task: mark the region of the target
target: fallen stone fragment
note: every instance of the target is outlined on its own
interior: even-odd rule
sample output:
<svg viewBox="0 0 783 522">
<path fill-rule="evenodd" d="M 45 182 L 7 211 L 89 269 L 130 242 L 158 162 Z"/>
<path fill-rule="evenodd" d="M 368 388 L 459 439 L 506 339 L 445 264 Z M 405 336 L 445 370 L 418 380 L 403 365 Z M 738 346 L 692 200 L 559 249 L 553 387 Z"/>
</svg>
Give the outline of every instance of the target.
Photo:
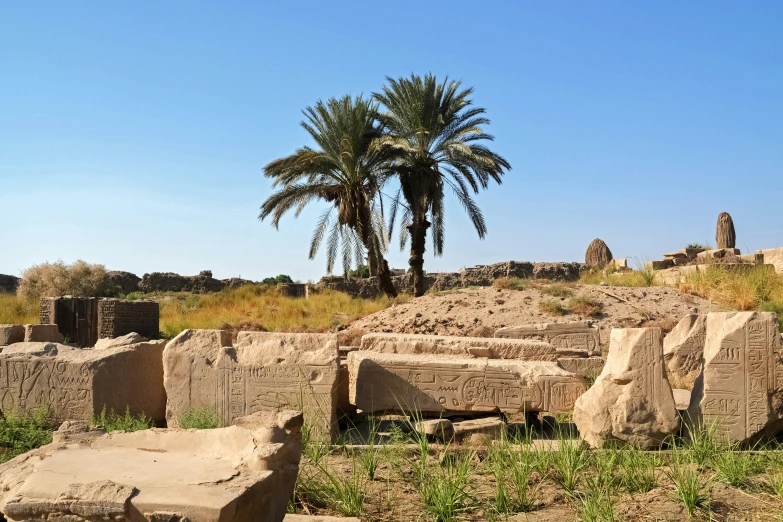
<svg viewBox="0 0 783 522">
<path fill-rule="evenodd" d="M 586 358 L 580 357 L 560 357 L 558 360 L 558 365 L 569 372 L 585 377 L 595 378 L 601 373 L 605 364 L 605 359 L 602 357 L 590 357 Z"/>
<path fill-rule="evenodd" d="M 54 324 L 29 324 L 24 326 L 25 331 L 24 342 L 45 342 L 62 343 L 64 339 L 63 335 L 59 333 L 58 325 Z"/>
<path fill-rule="evenodd" d="M 0 466 L 0 511 L 9 522 L 40 520 L 78 522 L 101 520 L 164 522 L 277 522 L 283 519 L 296 479 L 301 451 L 302 413 L 286 411 L 280 413 L 262 412 L 238 420 L 235 426 L 211 430 L 152 429 L 130 433 L 120 432 L 76 440 L 64 435 L 57 442 L 22 455 Z"/>
<path fill-rule="evenodd" d="M 417 422 L 416 427 L 418 432 L 428 437 L 430 437 L 442 442 L 447 442 L 453 439 L 455 434 L 454 424 L 448 419 L 429 419 Z"/>
<path fill-rule="evenodd" d="M 612 329 L 609 352 L 603 371 L 589 390 L 577 399 L 572 416 L 582 438 L 593 447 L 600 447 L 609 442 L 621 441 L 640 448 L 656 448 L 678 429 L 678 418 L 672 390 L 667 377 L 662 353 L 661 332 L 660 328 Z"/>
<path fill-rule="evenodd" d="M 93 348 L 97 350 L 120 346 L 127 346 L 140 343 L 147 341 L 147 339 L 137 333 L 133 332 L 122 336 L 114 338 L 103 338 L 98 340 Z"/>
<path fill-rule="evenodd" d="M 395 411 L 411 414 L 415 412 L 444 413 L 485 411 L 514 413 L 525 411 L 569 412 L 577 397 L 587 389 L 583 378 L 562 369 L 555 362 L 447 357 L 436 355 L 413 355 L 380 353 L 362 350 L 348 354 L 350 378 L 350 401 L 364 412 Z"/>
<path fill-rule="evenodd" d="M 485 418 L 466 420 L 454 423 L 453 426 L 455 439 L 459 442 L 484 443 L 488 441 L 501 439 L 507 431 L 507 425 L 502 419 L 495 417 L 493 418 Z"/>
<path fill-rule="evenodd" d="M 168 399 L 166 413 L 168 426 L 178 426 L 180 416 L 190 408 L 208 408 L 215 412 L 225 425 L 229 425 L 237 418 L 259 411 L 276 411 L 287 408 L 303 411 L 306 423 L 322 433 L 336 435 L 338 391 L 339 359 L 336 334 L 238 332 L 236 347 L 231 345 L 230 332 L 221 330 L 186 330 L 168 343 L 163 353 L 164 381 Z"/>
<path fill-rule="evenodd" d="M 22 342 L 5 347 L 0 355 L 0 408 L 3 412 L 32 410 L 44 405 L 55 420 L 88 420 L 105 409 L 122 415 L 128 410 L 132 415 L 144 415 L 161 424 L 165 419 L 166 394 L 163 385 L 162 354 L 165 342 L 161 340 L 100 350 L 75 348 L 51 342 Z"/>
<path fill-rule="evenodd" d="M 688 409 L 690 401 L 691 395 L 691 391 L 684 389 L 676 389 L 676 388 L 672 390 L 675 403 L 677 411 L 683 411 Z"/>
<path fill-rule="evenodd" d="M 371 333 L 362 336 L 361 350 L 380 353 L 420 355 L 424 354 L 445 355 L 460 357 L 484 357 L 492 359 L 508 359 L 546 361 L 555 361 L 557 357 L 556 350 L 551 344 L 539 341 L 520 339 L 506 339 L 410 334 Z"/>
<path fill-rule="evenodd" d="M 691 397 L 688 413 L 689 423 L 714 428 L 718 437 L 723 441 L 740 443 L 751 442 L 760 438 L 777 434 L 783 427 L 783 360 L 776 313 L 768 312 L 719 312 L 707 314 L 702 373 L 696 381 Z"/>
<path fill-rule="evenodd" d="M 690 314 L 685 316 L 665 338 L 663 352 L 668 371 L 669 378 L 681 381 L 693 381 L 701 368 L 706 331 L 706 315 Z"/>
<path fill-rule="evenodd" d="M 8 345 L 25 341 L 24 340 L 25 334 L 25 328 L 23 325 L 10 324 L 6 325 L 0 325 L 0 346 Z"/>
<path fill-rule="evenodd" d="M 566 356 L 568 350 L 576 350 L 580 352 L 584 352 L 588 355 L 592 353 L 600 352 L 600 345 L 598 329 L 594 327 L 592 322 L 588 321 L 565 323 L 547 323 L 519 326 L 514 326 L 501 328 L 495 332 L 495 338 L 540 340 L 552 344 L 558 351 L 560 355 Z"/>
</svg>

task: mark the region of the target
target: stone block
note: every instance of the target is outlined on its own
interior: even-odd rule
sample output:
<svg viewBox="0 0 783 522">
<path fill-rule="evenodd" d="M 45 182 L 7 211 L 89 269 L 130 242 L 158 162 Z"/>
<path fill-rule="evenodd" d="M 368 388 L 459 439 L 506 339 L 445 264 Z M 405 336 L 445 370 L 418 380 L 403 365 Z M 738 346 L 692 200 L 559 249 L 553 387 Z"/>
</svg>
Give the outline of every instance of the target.
<svg viewBox="0 0 783 522">
<path fill-rule="evenodd" d="M 296 411 L 258 413 L 238 420 L 235 426 L 210 430 L 151 429 L 129 433 L 120 432 L 69 442 L 67 435 L 64 442 L 51 444 L 20 456 L 0 466 L 0 510 L 9 522 L 40 520 L 76 522 L 107 520 L 142 522 L 277 522 L 282 521 L 296 481 L 302 445 L 301 436 L 302 415 Z"/>
<path fill-rule="evenodd" d="M 670 268 L 674 266 L 675 264 L 673 259 L 666 258 L 662 260 L 657 260 L 645 262 L 645 267 L 649 270 L 662 270 Z"/>
<path fill-rule="evenodd" d="M 55 420 L 87 420 L 104 410 L 125 413 L 127 408 L 134 415 L 143 414 L 160 423 L 164 422 L 166 398 L 163 381 L 162 353 L 166 341 L 152 341 L 133 345 L 109 348 L 103 350 L 79 349 L 55 343 L 22 342 L 6 347 L 0 355 L 0 407 L 3 411 L 30 410 L 46 404 Z"/>
<path fill-rule="evenodd" d="M 116 338 L 134 332 L 151 339 L 159 337 L 159 318 L 160 314 L 159 303 L 145 300 L 135 301 L 116 299 L 101 299 L 98 303 L 98 338 Z"/>
<path fill-rule="evenodd" d="M 572 409 L 575 399 L 587 389 L 584 379 L 561 368 L 554 362 L 448 357 L 437 355 L 416 355 L 379 353 L 361 350 L 348 355 L 348 364 L 350 375 L 350 402 L 363 412 L 392 411 L 432 413 L 497 412 L 516 413 L 526 411 L 568 412 Z"/>
<path fill-rule="evenodd" d="M 619 270 L 629 269 L 628 258 L 614 258 L 607 264 L 607 268 L 613 268 Z"/>
<path fill-rule="evenodd" d="M 726 248 L 722 249 L 718 249 L 706 250 L 701 252 L 696 255 L 696 259 L 701 262 L 707 262 L 712 261 L 730 256 L 739 256 L 741 253 L 740 249 L 734 248 Z"/>
<path fill-rule="evenodd" d="M 775 272 L 779 274 L 783 274 L 783 247 L 780 248 L 759 250 L 758 249 L 756 253 L 763 256 L 763 263 L 766 264 L 773 265 Z"/>
<path fill-rule="evenodd" d="M 7 324 L 9 325 L 0 325 L 0 346 L 4 346 L 16 343 L 23 342 L 25 337 L 25 327 L 22 325 Z"/>
<path fill-rule="evenodd" d="M 501 439 L 507 432 L 507 424 L 501 419 L 496 417 L 465 420 L 453 423 L 454 435 L 455 440 L 459 442 L 468 441 L 474 443 L 486 443 L 493 440 Z"/>
<path fill-rule="evenodd" d="M 693 379 L 701 369 L 703 352 L 706 333 L 706 315 L 690 314 L 684 317 L 679 322 L 664 339 L 663 353 L 669 376 L 681 380 Z"/>
<path fill-rule="evenodd" d="M 277 411 L 281 409 L 294 409 L 305 412 L 305 422 L 320 432 L 335 435 L 337 431 L 337 414 L 339 359 L 336 334 L 242 332 L 238 333 L 236 346 L 231 346 L 230 332 L 219 330 L 186 330 L 168 343 L 163 353 L 164 381 L 168 399 L 166 417 L 169 426 L 178 426 L 179 418 L 189 407 L 207 407 L 215 411 L 225 425 L 229 425 L 237 418 L 259 411 Z"/>
<path fill-rule="evenodd" d="M 433 438 L 441 442 L 448 442 L 454 439 L 455 433 L 454 425 L 452 423 L 449 419 L 430 419 L 426 420 L 423 420 L 416 423 L 416 428 L 418 432 L 430 438 Z"/>
<path fill-rule="evenodd" d="M 495 332 L 495 338 L 538 340 L 552 344 L 560 352 L 567 350 L 579 350 L 589 353 L 600 352 L 600 345 L 598 329 L 589 321 L 580 321 L 567 323 L 545 323 L 529 325 L 515 326 L 501 328 Z M 565 352 L 560 355 L 566 356 Z"/>
<path fill-rule="evenodd" d="M 609 351 L 604 369 L 591 388 L 577 399 L 574 409 L 573 418 L 582 438 L 593 447 L 600 447 L 609 442 L 623 442 L 637 447 L 654 448 L 659 446 L 679 428 L 679 422 L 672 390 L 667 377 L 663 356 L 660 328 L 612 329 Z"/>
<path fill-rule="evenodd" d="M 673 388 L 673 396 L 675 401 L 676 409 L 679 411 L 687 411 L 690 401 L 691 395 L 691 391 L 686 389 L 679 389 Z"/>
<path fill-rule="evenodd" d="M 783 426 L 780 419 L 783 415 L 783 364 L 781 360 L 781 347 L 776 313 L 768 312 L 718 312 L 707 314 L 702 372 L 694 386 L 688 411 L 690 422 L 710 427 L 714 426 L 717 434 L 722 440 L 732 442 L 748 442 L 767 435 L 775 435 Z"/>
<path fill-rule="evenodd" d="M 24 326 L 25 331 L 24 338 L 24 342 L 43 342 L 62 343 L 64 339 L 56 324 L 29 324 Z"/>
<path fill-rule="evenodd" d="M 557 357 L 555 348 L 548 343 L 523 339 L 502 339 L 467 337 L 412 334 L 372 333 L 362 336 L 361 350 L 392 354 L 422 354 L 445 355 L 460 357 L 479 357 L 495 359 L 507 359 L 549 361 L 555 361 Z"/>
<path fill-rule="evenodd" d="M 664 258 L 675 259 L 687 259 L 687 256 L 685 252 L 681 250 L 676 252 L 667 253 L 663 255 Z"/>
<path fill-rule="evenodd" d="M 558 359 L 558 365 L 567 371 L 584 377 L 597 377 L 603 370 L 605 363 L 605 359 L 602 357 L 591 357 L 587 358 L 579 357 L 562 357 Z"/>
</svg>

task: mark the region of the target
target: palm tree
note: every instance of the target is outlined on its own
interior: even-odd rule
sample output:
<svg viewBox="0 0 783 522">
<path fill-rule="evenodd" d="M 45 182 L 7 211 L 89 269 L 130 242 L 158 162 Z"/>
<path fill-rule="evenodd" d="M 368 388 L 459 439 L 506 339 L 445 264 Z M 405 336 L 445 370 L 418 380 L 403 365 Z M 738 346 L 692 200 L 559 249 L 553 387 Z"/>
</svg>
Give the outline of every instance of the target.
<svg viewBox="0 0 783 522">
<path fill-rule="evenodd" d="M 394 151 L 393 169 L 399 181 L 400 188 L 392 204 L 389 230 L 392 230 L 401 195 L 407 203 L 402 216 L 401 246 L 405 245 L 409 236 L 411 242 L 409 263 L 412 268 L 414 280 L 414 295 L 419 296 L 424 294 L 423 259 L 427 230 L 432 227 L 434 255 L 442 255 L 444 238 L 444 188 L 449 187 L 462 205 L 473 223 L 480 238 L 484 239 L 487 230 L 483 215 L 471 196 L 488 187 L 491 179 L 500 184 L 502 175 L 511 168 L 506 160 L 486 147 L 482 142 L 492 141 L 494 137 L 483 132 L 482 127 L 491 123 L 484 115 L 485 109 L 473 106 L 469 97 L 473 92 L 472 88 L 461 89 L 461 82 L 445 80 L 440 84 L 432 73 L 422 77 L 413 74 L 408 78 L 393 79 L 387 76 L 387 85 L 373 97 L 384 106 L 385 112 L 379 113 L 379 119 L 386 131 L 379 143 Z"/>
<path fill-rule="evenodd" d="M 383 256 L 387 246 L 387 237 L 380 206 L 376 204 L 380 188 L 391 174 L 387 169 L 390 150 L 375 146 L 375 140 L 380 136 L 381 130 L 377 123 L 377 104 L 360 97 L 345 96 L 339 99 L 331 98 L 325 103 L 321 101 L 303 111 L 306 119 L 300 123 L 317 144 L 317 149 L 302 147 L 293 154 L 273 161 L 264 167 L 264 174 L 274 180 L 273 188 L 278 188 L 262 205 L 259 220 L 272 217 L 272 224 L 277 228 L 283 215 L 294 208 L 297 217 L 306 205 L 314 200 L 322 200 L 330 204 L 319 219 L 311 240 L 309 258 L 314 259 L 328 230 L 327 269 L 331 274 L 342 243 L 342 268 L 346 274 L 353 262 L 362 263 L 366 251 L 371 270 L 378 278 L 379 289 L 391 297 L 396 297 L 397 293 L 391 280 L 388 264 Z"/>
</svg>

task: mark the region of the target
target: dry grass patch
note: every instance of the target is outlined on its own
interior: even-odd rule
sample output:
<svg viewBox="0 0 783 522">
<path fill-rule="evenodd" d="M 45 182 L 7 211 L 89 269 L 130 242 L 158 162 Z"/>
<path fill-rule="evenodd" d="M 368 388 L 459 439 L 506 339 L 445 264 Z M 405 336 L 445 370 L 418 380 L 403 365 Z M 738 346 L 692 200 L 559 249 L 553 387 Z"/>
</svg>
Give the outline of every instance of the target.
<svg viewBox="0 0 783 522">
<path fill-rule="evenodd" d="M 4 294 L 0 293 L 0 324 L 37 324 L 39 321 L 39 300 L 34 298 L 23 298 L 10 294 Z"/>
<path fill-rule="evenodd" d="M 552 300 L 543 300 L 539 302 L 539 311 L 546 314 L 554 316 L 560 316 L 565 315 L 570 312 L 562 305 L 560 301 Z"/>
<path fill-rule="evenodd" d="M 597 317 L 601 315 L 603 310 L 603 304 L 596 299 L 584 296 L 577 296 L 568 300 L 566 307 L 571 313 L 589 317 Z"/>
<path fill-rule="evenodd" d="M 572 289 L 561 283 L 556 283 L 544 287 L 540 289 L 541 294 L 548 295 L 553 297 L 564 298 L 572 297 L 574 293 Z"/>
<path fill-rule="evenodd" d="M 496 289 L 503 290 L 524 290 L 530 287 L 530 281 L 526 279 L 517 278 L 511 277 L 512 278 L 507 277 L 494 280 L 493 285 Z"/>
</svg>

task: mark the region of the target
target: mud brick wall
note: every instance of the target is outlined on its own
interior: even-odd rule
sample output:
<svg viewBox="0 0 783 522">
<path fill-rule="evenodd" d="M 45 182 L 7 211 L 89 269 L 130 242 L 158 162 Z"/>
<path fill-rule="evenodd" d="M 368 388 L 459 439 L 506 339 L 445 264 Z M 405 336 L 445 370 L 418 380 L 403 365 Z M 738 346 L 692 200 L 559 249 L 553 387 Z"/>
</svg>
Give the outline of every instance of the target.
<svg viewBox="0 0 783 522">
<path fill-rule="evenodd" d="M 99 338 L 113 338 L 135 332 L 149 339 L 155 339 L 159 337 L 159 322 L 160 312 L 158 303 L 151 301 L 128 301 L 116 299 L 104 299 L 99 302 L 98 319 Z"/>
<path fill-rule="evenodd" d="M 46 297 L 48 298 L 41 298 L 40 302 L 39 317 L 39 324 L 56 324 L 56 298 Z"/>
</svg>

